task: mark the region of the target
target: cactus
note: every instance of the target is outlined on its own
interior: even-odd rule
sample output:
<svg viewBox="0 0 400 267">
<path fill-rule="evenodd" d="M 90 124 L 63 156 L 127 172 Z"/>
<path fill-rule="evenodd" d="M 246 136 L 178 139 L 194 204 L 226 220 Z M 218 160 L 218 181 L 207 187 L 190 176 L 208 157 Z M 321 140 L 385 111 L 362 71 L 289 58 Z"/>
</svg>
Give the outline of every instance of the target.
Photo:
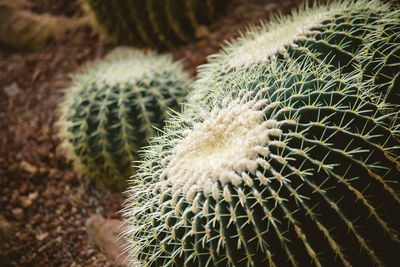
<svg viewBox="0 0 400 267">
<path fill-rule="evenodd" d="M 208 63 L 199 68 L 198 80 L 193 87 L 198 89 L 191 98 L 203 100 L 208 97 L 201 93 L 201 89 L 207 87 L 217 81 L 228 82 L 231 76 L 236 76 L 245 69 L 266 63 L 275 57 L 280 60 L 290 62 L 295 61 L 299 62 L 308 58 L 313 59 L 314 64 L 326 64 L 326 68 L 331 70 L 341 68 L 342 72 L 350 73 L 355 70 L 360 68 L 361 61 L 365 69 L 365 76 L 370 77 L 377 70 L 375 62 L 379 54 L 375 53 L 373 58 L 366 52 L 366 46 L 374 47 L 379 46 L 380 54 L 397 53 L 390 58 L 397 57 L 395 63 L 388 62 L 387 67 L 381 67 L 382 75 L 386 77 L 385 84 L 389 80 L 398 82 L 398 77 L 392 77 L 398 72 L 399 56 L 398 47 L 392 51 L 388 47 L 395 48 L 398 43 L 400 12 L 396 11 L 390 3 L 385 4 L 379 1 L 356 0 L 332 3 L 327 6 L 323 5 L 310 8 L 306 7 L 296 12 L 291 16 L 277 19 L 268 24 L 250 28 L 247 34 L 236 40 L 231 41 L 229 45 L 223 49 L 221 53 L 211 56 Z M 391 40 L 387 40 L 388 36 L 392 36 Z M 379 43 L 388 41 L 385 45 Z"/>
<path fill-rule="evenodd" d="M 60 127 L 59 135 L 67 152 L 67 158 L 73 161 L 76 171 L 85 176 L 99 185 L 107 187 L 121 187 L 131 173 L 131 161 L 137 158 L 137 150 L 147 143 L 147 138 L 155 133 L 153 127 L 161 128 L 170 108 L 177 110 L 189 81 L 188 76 L 183 72 L 181 64 L 173 61 L 170 56 L 163 56 L 150 52 L 146 54 L 135 50 L 122 58 L 115 58 L 111 60 L 98 62 L 85 70 L 85 72 L 74 77 L 73 85 L 65 91 L 65 97 L 60 107 L 60 115 L 58 123 Z"/>
<path fill-rule="evenodd" d="M 204 89 L 211 91 L 209 101 L 200 112 L 185 112 L 170 119 L 163 135 L 153 139 L 144 156 L 140 171 L 135 178 L 138 183 L 130 188 L 130 194 L 125 207 L 126 223 L 125 236 L 130 244 L 129 250 L 132 267 L 141 264 L 148 266 L 382 266 L 396 266 L 399 261 L 400 241 L 398 233 L 400 229 L 400 154 L 398 129 L 381 113 L 382 105 L 370 101 L 369 87 L 357 82 L 357 75 L 345 75 L 336 70 L 328 71 L 324 66 L 312 64 L 312 58 L 300 63 L 271 59 L 270 63 L 242 73 L 232 80 L 230 89 L 222 88 L 219 94 L 213 94 L 214 88 Z"/>
<path fill-rule="evenodd" d="M 119 42 L 132 44 L 156 48 L 174 47 L 178 43 L 188 41 L 194 38 L 196 30 L 201 26 L 209 24 L 232 0 L 167 0 L 163 1 L 155 0 L 119 0 L 115 1 L 99 0 L 88 0 L 89 8 L 95 15 L 97 23 L 100 27 L 104 28 L 105 32 L 112 36 Z"/>
</svg>

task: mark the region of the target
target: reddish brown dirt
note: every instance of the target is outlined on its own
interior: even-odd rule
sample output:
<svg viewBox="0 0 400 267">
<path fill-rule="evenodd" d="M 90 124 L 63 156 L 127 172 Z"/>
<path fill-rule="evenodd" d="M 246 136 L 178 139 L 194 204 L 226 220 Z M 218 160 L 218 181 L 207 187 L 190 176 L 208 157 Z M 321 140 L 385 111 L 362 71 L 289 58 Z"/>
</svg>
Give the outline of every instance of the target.
<svg viewBox="0 0 400 267">
<path fill-rule="evenodd" d="M 61 90 L 70 84 L 70 73 L 79 71 L 86 63 L 100 58 L 115 45 L 103 41 L 88 27 L 82 27 L 50 41 L 45 48 L 30 52 L 18 52 L 0 48 L 0 213 L 12 226 L 12 241 L 2 242 L 0 237 L 0 266 L 113 266 L 93 242 L 88 239 L 85 229 L 85 221 L 90 215 L 99 213 L 108 218 L 118 218 L 123 196 L 118 192 L 99 191 L 91 188 L 84 188 L 59 148 L 55 125 L 57 105 L 60 101 Z M 228 13 L 212 25 L 203 38 L 172 51 L 175 59 L 184 59 L 186 70 L 194 75 L 197 66 L 205 62 L 207 56 L 218 51 L 225 40 L 238 36 L 238 30 L 244 31 L 249 23 L 258 23 L 260 19 L 268 20 L 270 15 L 279 12 L 286 13 L 302 1 L 290 0 L 237 0 Z M 39 13 L 47 13 L 76 17 L 82 14 L 75 0 L 54 0 L 32 1 L 32 10 Z"/>
</svg>

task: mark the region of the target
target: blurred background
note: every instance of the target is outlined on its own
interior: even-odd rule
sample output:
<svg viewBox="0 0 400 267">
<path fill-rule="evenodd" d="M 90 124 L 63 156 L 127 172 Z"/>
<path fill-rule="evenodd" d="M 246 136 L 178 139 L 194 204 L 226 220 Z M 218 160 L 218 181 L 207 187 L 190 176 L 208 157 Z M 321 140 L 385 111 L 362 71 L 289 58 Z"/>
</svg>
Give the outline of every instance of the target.
<svg viewBox="0 0 400 267">
<path fill-rule="evenodd" d="M 96 24 L 94 14 L 87 10 L 87 2 L 75 0 L 0 0 L 0 266 L 117 266 L 123 262 L 115 258 L 121 251 L 114 252 L 110 242 L 117 233 L 103 229 L 114 229 L 119 223 L 121 206 L 124 198 L 123 192 L 107 191 L 83 187 L 59 146 L 54 123 L 57 116 L 57 109 L 63 89 L 69 87 L 71 74 L 81 71 L 89 63 L 102 58 L 111 51 L 130 44 L 130 39 L 122 40 Z M 238 36 L 240 31 L 245 31 L 250 24 L 259 25 L 261 20 L 266 22 L 278 14 L 287 14 L 302 4 L 302 0 L 232 0 L 210 21 L 188 33 L 190 38 L 172 45 L 153 45 L 164 53 L 172 53 L 174 60 L 183 60 L 185 70 L 195 77 L 197 66 L 206 62 L 207 56 L 218 51 L 224 42 Z M 142 42 L 138 42 L 140 48 L 147 46 Z M 112 236 L 103 236 L 104 232 L 109 232 Z"/>
</svg>

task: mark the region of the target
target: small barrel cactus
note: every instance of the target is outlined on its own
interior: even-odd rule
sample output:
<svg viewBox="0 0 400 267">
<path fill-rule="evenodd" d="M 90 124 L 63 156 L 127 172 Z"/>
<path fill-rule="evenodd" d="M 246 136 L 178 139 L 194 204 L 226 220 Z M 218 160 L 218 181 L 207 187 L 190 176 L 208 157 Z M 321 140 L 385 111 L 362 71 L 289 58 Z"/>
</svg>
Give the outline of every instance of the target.
<svg viewBox="0 0 400 267">
<path fill-rule="evenodd" d="M 88 0 L 87 2 L 90 10 L 94 13 L 98 25 L 105 30 L 107 34 L 115 38 L 118 42 L 127 43 L 143 46 L 156 48 L 173 47 L 178 43 L 184 42 L 193 39 L 197 30 L 202 26 L 209 24 L 220 12 L 224 10 L 231 0 L 165 0 L 161 1 L 157 0 L 119 0 L 115 1 L 101 0 Z"/>
<path fill-rule="evenodd" d="M 60 107 L 60 117 L 58 123 L 60 127 L 59 135 L 67 152 L 68 159 L 72 160 L 76 171 L 104 186 L 121 186 L 131 173 L 131 161 L 137 159 L 137 150 L 147 143 L 147 138 L 155 133 L 153 127 L 161 128 L 168 113 L 169 109 L 179 109 L 179 105 L 188 85 L 189 79 L 179 62 L 173 62 L 170 56 L 158 55 L 152 52 L 145 54 L 139 51 L 133 50 L 130 54 L 125 53 L 124 58 L 115 58 L 108 61 L 99 62 L 88 68 L 81 74 L 75 75 L 72 86 L 65 91 L 65 97 Z"/>
<path fill-rule="evenodd" d="M 127 217 L 125 235 L 129 242 L 132 263 L 148 266 L 390 266 L 398 265 L 400 246 L 400 154 L 398 129 L 380 111 L 380 106 L 370 100 L 370 94 L 354 75 L 344 75 L 306 61 L 300 64 L 283 62 L 275 59 L 263 67 L 237 77 L 230 89 L 210 98 L 207 107 L 199 112 L 178 114 L 170 120 L 163 136 L 156 137 L 147 149 L 140 171 L 136 176 L 140 183 L 131 187 L 124 213 Z"/>
<path fill-rule="evenodd" d="M 327 69 L 341 69 L 341 71 L 349 73 L 360 68 L 360 63 L 363 62 L 366 77 L 381 77 L 381 85 L 386 85 L 391 82 L 398 88 L 399 49 L 398 48 L 400 12 L 396 11 L 390 3 L 385 4 L 380 1 L 357 0 L 336 2 L 311 8 L 304 8 L 289 17 L 282 18 L 256 28 L 252 28 L 242 37 L 233 41 L 218 54 L 211 56 L 208 63 L 199 68 L 199 78 L 194 87 L 200 90 L 195 91 L 194 99 L 199 98 L 203 100 L 208 97 L 201 93 L 201 88 L 206 88 L 217 81 L 227 83 L 231 76 L 236 76 L 245 69 L 252 68 L 257 65 L 261 66 L 274 58 L 288 62 L 300 62 L 310 57 L 315 64 L 324 64 Z M 367 54 L 365 46 L 372 47 Z"/>
</svg>

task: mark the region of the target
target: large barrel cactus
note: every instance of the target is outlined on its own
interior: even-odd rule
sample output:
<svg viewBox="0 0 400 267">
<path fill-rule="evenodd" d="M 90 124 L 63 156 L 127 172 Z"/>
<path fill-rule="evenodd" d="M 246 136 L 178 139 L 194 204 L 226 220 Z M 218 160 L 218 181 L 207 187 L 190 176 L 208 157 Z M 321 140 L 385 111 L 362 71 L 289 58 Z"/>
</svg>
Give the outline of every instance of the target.
<svg viewBox="0 0 400 267">
<path fill-rule="evenodd" d="M 102 0 L 88 0 L 89 7 L 94 13 L 98 25 L 104 29 L 106 33 L 120 42 L 157 48 L 172 47 L 179 43 L 193 39 L 197 30 L 202 26 L 209 24 L 218 14 L 224 10 L 231 0 L 165 0 L 161 1 L 157 0 L 118 0 L 114 1 Z"/>
<path fill-rule="evenodd" d="M 146 154 L 137 177 L 141 183 L 132 187 L 125 211 L 128 225 L 125 232 L 130 245 L 132 262 L 138 261 L 146 266 L 381 266 L 397 266 L 399 261 L 400 241 L 398 234 L 400 230 L 400 152 L 397 128 L 380 111 L 380 106 L 371 101 L 367 85 L 355 83 L 355 76 L 344 76 L 335 71 L 327 72 L 323 66 L 280 62 L 276 60 L 260 69 L 256 68 L 244 73 L 233 82 L 234 86 L 209 99 L 208 107 L 197 113 L 185 113 L 175 116 L 168 125 L 163 136 L 154 139 Z"/>
<path fill-rule="evenodd" d="M 252 28 L 242 37 L 232 41 L 218 54 L 210 56 L 209 63 L 199 67 L 199 79 L 195 82 L 196 94 L 193 98 L 206 99 L 202 89 L 217 81 L 228 82 L 231 76 L 236 76 L 244 70 L 255 65 L 262 65 L 274 58 L 285 62 L 303 61 L 307 59 L 313 59 L 309 63 L 321 65 L 331 70 L 341 68 L 341 71 L 349 73 L 355 70 L 365 69 L 363 80 L 373 80 L 381 86 L 375 89 L 383 94 L 397 95 L 399 91 L 399 30 L 400 12 L 389 3 L 385 4 L 380 1 L 359 0 L 336 2 L 311 8 L 305 8 L 295 12 L 292 16 L 278 19 L 260 27 Z"/>
<path fill-rule="evenodd" d="M 178 110 L 180 101 L 185 94 L 189 79 L 183 71 L 181 64 L 172 61 L 171 57 L 158 55 L 152 52 L 145 54 L 139 51 L 134 51 L 121 58 L 115 58 L 111 60 L 98 62 L 88 68 L 81 74 L 75 75 L 72 86 L 65 91 L 65 96 L 60 108 L 60 117 L 58 123 L 60 127 L 59 135 L 67 152 L 68 159 L 72 160 L 76 171 L 104 186 L 121 186 L 127 177 L 132 174 L 131 165 L 132 160 L 137 159 L 137 150 L 147 143 L 147 138 L 154 134 L 154 127 L 161 128 L 170 109 Z"/>
<path fill-rule="evenodd" d="M 398 118 L 398 105 L 387 106 L 380 89 L 365 76 L 370 59 L 365 51 L 374 35 L 384 41 L 376 29 L 394 30 L 398 12 L 391 10 L 389 5 L 361 0 L 303 11 L 302 16 L 284 21 L 290 25 L 276 24 L 233 41 L 222 53 L 212 56 L 209 64 L 200 69 L 200 78 L 195 85 L 200 101 L 191 101 L 189 110 L 172 118 L 162 136 L 155 138 L 147 149 L 139 172 L 135 178 L 140 182 L 131 188 L 125 211 L 127 218 L 126 237 L 129 242 L 132 263 L 153 266 L 397 266 L 400 259 L 400 153 L 398 125 L 394 123 Z M 386 38 L 391 48 L 393 39 Z M 360 78 L 359 69 L 365 69 Z M 382 53 L 392 54 L 383 48 Z M 398 66 L 390 60 L 390 66 Z"/>
</svg>

